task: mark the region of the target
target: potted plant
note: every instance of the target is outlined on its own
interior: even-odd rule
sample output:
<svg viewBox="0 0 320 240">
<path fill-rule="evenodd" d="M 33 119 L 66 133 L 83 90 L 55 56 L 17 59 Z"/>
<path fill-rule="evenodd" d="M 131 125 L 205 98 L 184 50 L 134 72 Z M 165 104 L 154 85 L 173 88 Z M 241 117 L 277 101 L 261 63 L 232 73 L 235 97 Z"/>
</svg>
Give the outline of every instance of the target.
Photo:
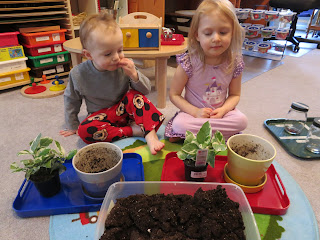
<svg viewBox="0 0 320 240">
<path fill-rule="evenodd" d="M 73 168 L 74 168 L 82 184 L 84 194 L 92 200 L 98 201 L 102 201 L 110 185 L 116 182 L 120 181 L 123 159 L 123 153 L 121 149 L 116 145 L 112 143 L 106 142 L 98 142 L 86 146 L 80 149 L 74 157 L 72 161 Z"/>
<path fill-rule="evenodd" d="M 18 172 L 22 171 L 25 172 L 25 179 L 33 182 L 36 188 L 42 196 L 47 197 L 53 196 L 59 192 L 61 187 L 60 184 L 60 179 L 59 175 L 64 172 L 66 168 L 63 164 L 65 161 L 71 159 L 75 154 L 77 150 L 72 150 L 66 155 L 64 149 L 58 141 L 54 141 L 56 146 L 55 149 L 49 146 L 53 143 L 53 139 L 49 137 L 41 137 L 41 132 L 34 140 L 30 142 L 30 146 L 28 150 L 23 150 L 17 153 L 18 156 L 23 155 L 30 155 L 33 157 L 31 158 L 20 161 L 24 166 L 20 167 L 17 162 L 13 162 L 10 166 L 11 172 Z"/>
<path fill-rule="evenodd" d="M 207 174 L 207 168 L 208 164 L 212 167 L 214 167 L 215 160 L 215 156 L 220 152 L 226 150 L 226 146 L 224 137 L 220 131 L 216 131 L 212 137 L 212 129 L 210 124 L 207 120 L 202 126 L 198 132 L 196 136 L 190 131 L 186 131 L 186 136 L 182 148 L 177 153 L 178 158 L 184 161 L 185 169 L 185 176 L 186 180 L 191 181 L 204 181 Z"/>
</svg>

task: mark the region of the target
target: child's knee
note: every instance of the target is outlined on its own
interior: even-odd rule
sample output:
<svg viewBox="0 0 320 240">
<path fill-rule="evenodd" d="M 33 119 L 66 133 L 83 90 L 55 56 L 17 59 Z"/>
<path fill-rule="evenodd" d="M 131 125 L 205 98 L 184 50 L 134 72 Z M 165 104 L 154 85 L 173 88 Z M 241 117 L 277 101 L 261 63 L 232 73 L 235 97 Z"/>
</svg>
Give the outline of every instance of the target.
<svg viewBox="0 0 320 240">
<path fill-rule="evenodd" d="M 242 131 L 247 128 L 248 122 L 248 117 L 247 119 L 246 115 L 242 114 L 240 114 L 238 118 L 238 125 L 237 123 L 240 132 L 241 131 Z"/>
</svg>

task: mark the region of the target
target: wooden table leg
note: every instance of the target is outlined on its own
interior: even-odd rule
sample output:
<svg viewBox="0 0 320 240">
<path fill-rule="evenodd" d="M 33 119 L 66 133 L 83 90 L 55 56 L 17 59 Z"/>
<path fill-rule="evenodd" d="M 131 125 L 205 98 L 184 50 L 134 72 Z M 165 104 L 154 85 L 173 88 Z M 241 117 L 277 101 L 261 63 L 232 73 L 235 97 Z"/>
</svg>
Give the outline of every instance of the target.
<svg viewBox="0 0 320 240">
<path fill-rule="evenodd" d="M 82 62 L 82 54 L 70 52 L 72 62 L 72 66 L 74 67 Z"/>
<path fill-rule="evenodd" d="M 160 108 L 165 108 L 166 104 L 166 100 L 167 84 L 167 61 L 168 57 L 162 57 L 160 58 L 156 58 L 156 84 L 157 86 L 156 87 L 158 91 L 157 102 L 157 107 Z"/>
</svg>

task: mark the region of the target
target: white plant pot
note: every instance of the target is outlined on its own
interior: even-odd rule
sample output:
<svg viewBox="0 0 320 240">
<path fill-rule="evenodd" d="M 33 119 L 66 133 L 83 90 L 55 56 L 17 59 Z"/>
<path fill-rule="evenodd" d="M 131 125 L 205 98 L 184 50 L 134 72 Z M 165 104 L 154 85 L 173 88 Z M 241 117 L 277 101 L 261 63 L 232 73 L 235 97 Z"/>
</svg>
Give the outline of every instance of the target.
<svg viewBox="0 0 320 240">
<path fill-rule="evenodd" d="M 254 135 L 246 134 L 238 134 L 229 138 L 227 142 L 228 154 L 228 162 L 227 169 L 229 177 L 234 181 L 240 184 L 248 186 L 255 186 L 260 184 L 266 172 L 272 163 L 272 162 L 276 155 L 276 150 L 272 144 L 266 140 L 260 137 Z M 243 154 L 238 154 L 236 149 L 242 148 L 244 146 L 249 147 L 247 146 L 255 147 L 255 151 L 250 151 L 244 158 Z"/>
<path fill-rule="evenodd" d="M 122 165 L 123 161 L 123 152 L 119 147 L 114 144 L 106 142 L 101 142 L 99 143 L 94 143 L 81 148 L 73 158 L 72 163 L 73 167 L 82 183 L 82 185 L 87 194 L 91 197 L 98 198 L 104 197 L 110 185 L 116 182 L 120 181 Z M 81 160 L 85 156 L 88 151 L 94 149 L 99 148 L 107 148 L 111 149 L 120 155 L 120 159 L 116 165 L 110 169 L 101 172 L 95 173 L 87 173 L 80 170 L 76 168 L 76 163 Z"/>
</svg>

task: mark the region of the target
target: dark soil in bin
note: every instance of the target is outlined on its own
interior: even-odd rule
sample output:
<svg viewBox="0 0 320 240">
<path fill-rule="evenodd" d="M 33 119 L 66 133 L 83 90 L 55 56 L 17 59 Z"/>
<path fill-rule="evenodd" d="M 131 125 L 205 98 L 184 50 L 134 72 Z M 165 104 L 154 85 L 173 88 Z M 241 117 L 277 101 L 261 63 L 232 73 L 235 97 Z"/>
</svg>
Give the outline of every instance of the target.
<svg viewBox="0 0 320 240">
<path fill-rule="evenodd" d="M 105 224 L 105 231 L 100 240 L 106 240 L 126 239 L 131 240 L 191 240 L 200 239 L 207 240 L 216 239 L 214 240 L 223 239 L 232 240 L 245 239 L 244 230 L 245 229 L 242 216 L 239 210 L 239 204 L 229 199 L 225 190 L 219 185 L 216 190 L 203 191 L 200 187 L 193 197 L 185 194 L 179 195 L 167 194 L 169 195 L 160 194 L 148 195 L 140 194 L 134 195 L 124 198 L 118 199 L 107 218 Z"/>
</svg>

